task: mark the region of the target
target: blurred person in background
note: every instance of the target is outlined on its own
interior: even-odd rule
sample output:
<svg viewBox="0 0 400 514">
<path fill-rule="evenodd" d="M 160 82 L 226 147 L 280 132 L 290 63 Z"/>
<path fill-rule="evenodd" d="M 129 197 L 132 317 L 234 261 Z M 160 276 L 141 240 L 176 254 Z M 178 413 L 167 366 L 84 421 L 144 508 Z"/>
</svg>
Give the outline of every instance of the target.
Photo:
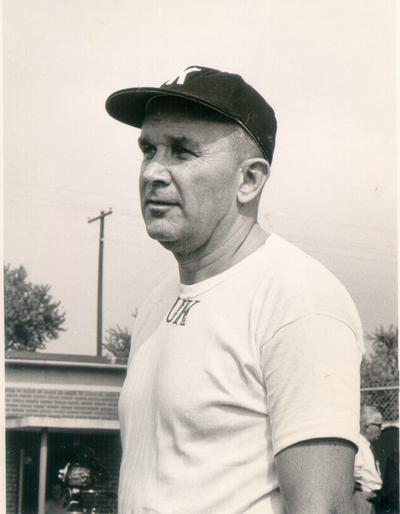
<svg viewBox="0 0 400 514">
<path fill-rule="evenodd" d="M 378 495 L 382 487 L 382 479 L 379 464 L 373 452 L 371 443 L 379 439 L 381 434 L 383 418 L 378 409 L 372 406 L 364 405 L 361 407 L 360 420 L 360 435 L 358 449 L 355 460 L 354 473 L 354 477 L 356 485 L 355 498 L 356 514 L 375 514 L 375 504 L 377 503 Z"/>
<path fill-rule="evenodd" d="M 46 500 L 45 509 L 45 514 L 63 514 L 68 511 L 66 511 L 63 506 L 63 488 L 60 483 L 55 483 L 51 485 L 50 493 L 50 497 Z"/>
<path fill-rule="evenodd" d="M 399 493 L 399 430 L 398 426 L 387 426 L 382 431 L 380 438 L 372 443 L 374 453 L 379 462 L 383 483 L 376 510 L 378 514 L 399 514 L 400 510 Z"/>
</svg>

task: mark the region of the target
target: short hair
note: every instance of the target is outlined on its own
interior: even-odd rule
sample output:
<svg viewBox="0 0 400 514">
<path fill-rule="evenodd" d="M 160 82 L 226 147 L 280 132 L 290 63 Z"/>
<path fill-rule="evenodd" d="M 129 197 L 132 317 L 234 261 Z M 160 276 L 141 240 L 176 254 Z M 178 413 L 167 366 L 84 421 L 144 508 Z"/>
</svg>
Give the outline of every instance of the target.
<svg viewBox="0 0 400 514">
<path fill-rule="evenodd" d="M 367 426 L 370 422 L 370 419 L 375 415 L 379 415 L 381 418 L 382 416 L 380 412 L 376 407 L 367 405 L 363 405 L 361 406 L 360 419 L 360 427 L 363 428 Z"/>
<path fill-rule="evenodd" d="M 250 136 L 246 130 L 242 128 L 239 124 L 234 124 L 236 125 L 235 130 L 233 134 L 233 140 L 235 145 L 234 149 L 238 159 L 242 161 L 246 159 L 253 158 L 261 158 L 265 159 L 265 156 L 262 150 L 255 140 Z"/>
</svg>

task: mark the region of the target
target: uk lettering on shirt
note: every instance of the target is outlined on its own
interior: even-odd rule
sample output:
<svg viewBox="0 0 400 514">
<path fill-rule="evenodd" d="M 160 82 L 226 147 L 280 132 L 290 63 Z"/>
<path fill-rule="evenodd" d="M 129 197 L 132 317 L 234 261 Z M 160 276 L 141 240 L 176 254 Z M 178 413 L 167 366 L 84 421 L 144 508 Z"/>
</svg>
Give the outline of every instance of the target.
<svg viewBox="0 0 400 514">
<path fill-rule="evenodd" d="M 178 297 L 173 305 L 170 310 L 166 318 L 166 322 L 169 323 L 181 326 L 185 326 L 190 312 L 200 301 L 193 300 L 189 298 L 184 298 Z"/>
</svg>

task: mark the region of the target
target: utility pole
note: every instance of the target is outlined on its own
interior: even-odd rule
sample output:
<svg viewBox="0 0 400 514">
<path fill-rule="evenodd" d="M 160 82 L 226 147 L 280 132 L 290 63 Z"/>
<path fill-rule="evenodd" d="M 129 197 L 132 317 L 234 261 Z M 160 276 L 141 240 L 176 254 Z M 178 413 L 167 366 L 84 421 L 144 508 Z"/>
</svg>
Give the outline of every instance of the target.
<svg viewBox="0 0 400 514">
<path fill-rule="evenodd" d="M 88 223 L 91 223 L 95 221 L 100 220 L 100 230 L 99 247 L 98 270 L 97 314 L 97 356 L 102 356 L 102 321 L 103 287 L 103 262 L 104 240 L 104 218 L 112 213 L 111 207 L 108 212 L 101 211 L 100 215 L 92 219 L 88 219 Z"/>
</svg>

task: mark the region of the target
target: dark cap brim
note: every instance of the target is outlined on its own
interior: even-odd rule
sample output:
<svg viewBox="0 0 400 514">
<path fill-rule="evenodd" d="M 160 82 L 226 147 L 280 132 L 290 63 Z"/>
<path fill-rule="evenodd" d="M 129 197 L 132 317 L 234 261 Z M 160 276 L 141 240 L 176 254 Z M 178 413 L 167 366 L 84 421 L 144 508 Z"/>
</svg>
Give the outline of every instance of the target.
<svg viewBox="0 0 400 514">
<path fill-rule="evenodd" d="M 247 125 L 248 116 L 245 121 L 234 113 L 228 111 L 221 105 L 217 105 L 217 102 L 211 103 L 193 94 L 179 91 L 162 86 L 159 88 L 130 88 L 117 91 L 111 94 L 107 99 L 105 105 L 106 110 L 111 117 L 123 123 L 139 128 L 141 128 L 146 115 L 147 107 L 151 99 L 162 96 L 167 97 L 177 97 L 194 102 L 219 113 L 243 127 L 259 146 L 262 150 L 268 161 L 272 162 L 272 153 L 267 151 L 262 142 Z M 274 136 L 276 129 L 276 123 L 272 108 L 268 106 L 271 111 L 273 119 L 275 123 Z"/>
<path fill-rule="evenodd" d="M 176 92 L 161 88 L 129 88 L 112 93 L 106 101 L 105 106 L 106 110 L 110 116 L 123 123 L 139 128 L 142 126 L 146 113 L 147 105 L 151 99 L 159 96 L 172 97 L 178 97 L 195 102 L 211 109 L 235 121 L 244 126 L 242 122 L 237 118 L 223 109 L 209 103 L 191 94 Z M 244 128 L 248 131 L 247 127 Z"/>
<path fill-rule="evenodd" d="M 142 125 L 146 111 L 146 107 L 151 98 L 155 96 L 161 95 L 166 92 L 158 88 L 130 88 L 114 92 L 108 97 L 106 101 L 105 107 L 108 114 L 120 122 L 140 128 Z"/>
</svg>

